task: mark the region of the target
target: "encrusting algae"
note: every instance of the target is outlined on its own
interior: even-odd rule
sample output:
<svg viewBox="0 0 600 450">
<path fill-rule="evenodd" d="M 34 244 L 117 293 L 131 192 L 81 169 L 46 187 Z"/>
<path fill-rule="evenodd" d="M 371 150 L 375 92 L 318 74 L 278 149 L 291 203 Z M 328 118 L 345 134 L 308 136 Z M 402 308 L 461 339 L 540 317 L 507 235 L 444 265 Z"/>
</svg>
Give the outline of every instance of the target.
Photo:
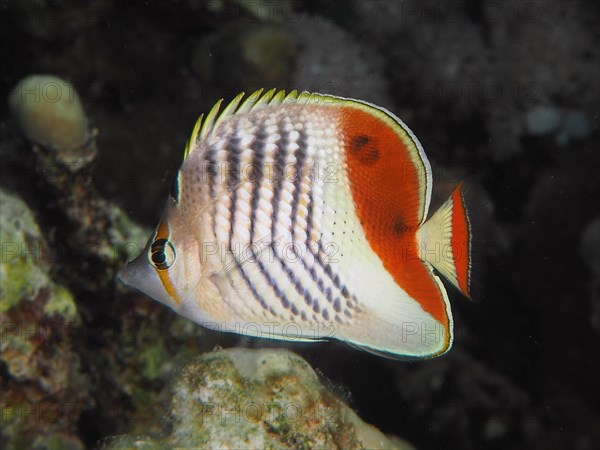
<svg viewBox="0 0 600 450">
<path fill-rule="evenodd" d="M 81 372 L 81 361 L 76 349 L 77 331 L 81 321 L 74 298 L 65 287 L 53 281 L 50 274 L 52 258 L 45 239 L 28 206 L 14 194 L 0 188 L 0 241 L 2 245 L 2 257 L 0 261 L 0 365 L 8 376 L 3 378 L 0 393 L 2 437 L 1 448 L 43 448 L 52 443 L 57 448 L 85 448 L 79 438 L 76 423 L 82 411 L 91 405 L 92 401 L 88 394 L 89 379 Z"/>
<path fill-rule="evenodd" d="M 162 424 L 163 432 L 153 436 L 119 436 L 112 438 L 105 443 L 103 450 L 116 450 L 124 447 L 138 449 L 188 447 L 203 448 L 304 449 L 320 448 L 337 449 L 390 449 L 409 450 L 414 448 L 398 438 L 387 436 L 363 421 L 343 402 L 323 387 L 314 371 L 306 361 L 289 351 L 268 349 L 261 350 L 241 349 L 230 349 L 204 354 L 182 368 L 170 389 L 172 395 L 166 423 Z"/>
</svg>

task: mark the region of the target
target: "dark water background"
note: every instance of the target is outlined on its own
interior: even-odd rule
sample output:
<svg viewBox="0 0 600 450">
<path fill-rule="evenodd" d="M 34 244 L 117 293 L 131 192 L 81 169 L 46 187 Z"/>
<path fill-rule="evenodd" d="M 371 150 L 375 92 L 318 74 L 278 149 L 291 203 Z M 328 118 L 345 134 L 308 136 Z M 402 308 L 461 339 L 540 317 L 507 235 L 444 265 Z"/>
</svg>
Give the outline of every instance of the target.
<svg viewBox="0 0 600 450">
<path fill-rule="evenodd" d="M 600 187 L 600 9 L 594 1 L 382 1 L 212 2 L 185 0 L 166 2 L 0 1 L 0 90 L 5 98 L 20 78 L 34 73 L 52 73 L 72 82 L 82 98 L 87 113 L 98 130 L 98 156 L 92 168 L 92 181 L 100 196 L 122 207 L 131 219 L 150 229 L 157 221 L 195 119 L 218 99 L 261 87 L 298 88 L 363 99 L 385 106 L 401 117 L 420 139 L 435 168 L 440 195 L 464 175 L 474 177 L 488 194 L 493 210 L 488 243 L 484 250 L 486 276 L 480 302 L 470 303 L 451 291 L 457 333 L 454 350 L 440 359 L 413 363 L 385 360 L 340 344 L 290 345 L 316 368 L 364 419 L 385 432 L 401 436 L 419 448 L 472 449 L 600 449 L 600 287 L 598 230 Z M 140 295 L 117 293 L 111 283 L 99 290 L 83 286 L 73 274 L 86 265 L 76 256 L 57 260 L 52 276 L 72 290 L 83 317 L 79 338 L 68 344 L 81 361 L 87 406 L 63 422 L 63 430 L 91 448 L 102 437 L 130 431 L 127 423 L 110 413 L 123 404 L 129 417 L 138 413 L 130 400 L 125 357 L 105 371 L 120 345 L 106 330 L 122 329 L 122 317 L 133 317 L 134 327 L 157 326 L 147 339 L 170 331 L 171 312 Z M 35 175 L 22 176 L 17 159 L 28 150 L 6 108 L 0 114 L 2 185 L 22 196 L 38 218 L 52 246 L 64 220 L 49 207 L 52 200 L 35 189 Z M 14 381 L 4 361 L 0 363 L 3 390 L 26 398 L 36 380 Z M 257 346 L 275 344 L 223 335 L 209 341 L 226 346 L 238 344 Z M 159 392 L 169 377 L 165 374 L 140 381 L 146 390 Z M 16 445 L 14 427 L 3 431 L 2 444 Z M 28 433 L 44 433 L 42 422 L 22 427 Z"/>
</svg>

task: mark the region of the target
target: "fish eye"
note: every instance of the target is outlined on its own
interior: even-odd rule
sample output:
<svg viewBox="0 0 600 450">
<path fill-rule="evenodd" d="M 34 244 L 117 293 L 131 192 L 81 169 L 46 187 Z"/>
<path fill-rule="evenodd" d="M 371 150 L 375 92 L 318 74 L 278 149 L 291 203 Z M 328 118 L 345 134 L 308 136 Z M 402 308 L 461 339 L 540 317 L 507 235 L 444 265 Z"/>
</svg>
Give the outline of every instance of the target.
<svg viewBox="0 0 600 450">
<path fill-rule="evenodd" d="M 152 264 L 156 269 L 160 270 L 164 270 L 168 269 L 172 266 L 175 261 L 176 257 L 176 252 L 174 247 L 171 242 L 166 239 L 158 239 L 151 244 L 150 253 L 150 260 Z"/>
</svg>

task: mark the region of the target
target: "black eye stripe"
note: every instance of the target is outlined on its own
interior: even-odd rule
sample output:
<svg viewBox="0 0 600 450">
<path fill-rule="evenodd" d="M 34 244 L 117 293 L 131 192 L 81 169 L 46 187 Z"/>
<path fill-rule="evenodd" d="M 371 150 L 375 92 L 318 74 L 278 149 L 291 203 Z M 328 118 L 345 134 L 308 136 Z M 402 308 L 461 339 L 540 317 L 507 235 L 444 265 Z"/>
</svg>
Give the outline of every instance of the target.
<svg viewBox="0 0 600 450">
<path fill-rule="evenodd" d="M 164 264 L 166 260 L 166 256 L 164 252 L 162 251 L 157 251 L 153 253 L 152 254 L 152 262 L 157 265 Z"/>
<path fill-rule="evenodd" d="M 165 245 L 168 243 L 168 239 L 158 239 L 152 243 L 151 249 L 152 253 L 159 252 L 164 252 Z"/>
<path fill-rule="evenodd" d="M 158 239 L 151 245 L 149 258 L 151 263 L 156 269 L 165 270 L 171 267 L 175 261 L 176 253 L 174 246 L 166 239 Z"/>
</svg>

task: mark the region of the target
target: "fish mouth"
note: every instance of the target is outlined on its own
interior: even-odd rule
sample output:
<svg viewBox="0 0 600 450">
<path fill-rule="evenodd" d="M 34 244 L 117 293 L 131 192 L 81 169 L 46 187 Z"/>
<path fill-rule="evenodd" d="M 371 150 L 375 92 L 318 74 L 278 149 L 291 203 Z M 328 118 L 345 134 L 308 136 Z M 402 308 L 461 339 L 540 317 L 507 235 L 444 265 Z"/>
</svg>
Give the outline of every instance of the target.
<svg viewBox="0 0 600 450">
<path fill-rule="evenodd" d="M 126 285 L 139 289 L 137 281 L 143 278 L 143 274 L 147 269 L 147 263 L 139 256 L 122 267 L 118 271 L 116 275 L 116 279 Z"/>
<path fill-rule="evenodd" d="M 174 290 L 170 291 L 165 288 L 164 282 L 153 266 L 148 261 L 146 254 L 139 255 L 139 257 L 128 263 L 117 272 L 116 278 L 125 285 L 138 291 L 148 297 L 158 301 L 174 309 L 180 302 L 179 298 Z"/>
</svg>

